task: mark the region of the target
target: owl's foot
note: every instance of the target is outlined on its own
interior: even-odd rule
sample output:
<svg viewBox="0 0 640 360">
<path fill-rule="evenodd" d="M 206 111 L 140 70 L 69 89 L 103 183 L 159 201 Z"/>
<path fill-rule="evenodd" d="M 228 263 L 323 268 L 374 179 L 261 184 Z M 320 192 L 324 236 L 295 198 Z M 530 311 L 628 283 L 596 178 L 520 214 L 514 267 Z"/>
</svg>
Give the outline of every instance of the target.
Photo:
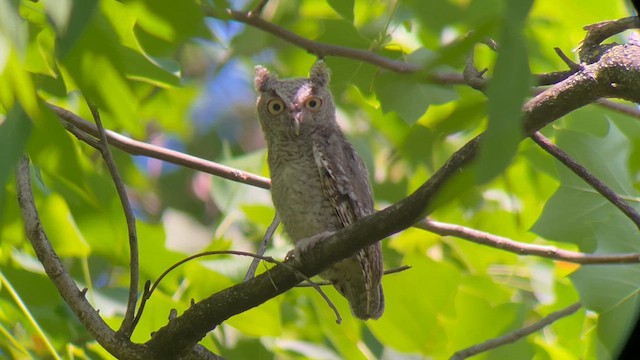
<svg viewBox="0 0 640 360">
<path fill-rule="evenodd" d="M 330 231 L 325 231 L 316 235 L 306 238 L 300 240 L 295 243 L 295 248 L 287 253 L 285 260 L 293 258 L 297 260 L 295 261 L 301 262 L 303 258 L 309 254 L 316 245 L 321 242 L 325 239 L 334 233 Z"/>
</svg>

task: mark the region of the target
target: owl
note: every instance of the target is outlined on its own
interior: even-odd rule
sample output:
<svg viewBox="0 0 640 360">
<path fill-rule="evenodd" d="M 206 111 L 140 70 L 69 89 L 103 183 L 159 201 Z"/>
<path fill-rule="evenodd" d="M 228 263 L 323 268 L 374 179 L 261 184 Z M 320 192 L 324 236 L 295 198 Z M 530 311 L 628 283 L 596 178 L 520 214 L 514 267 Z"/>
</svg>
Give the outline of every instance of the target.
<svg viewBox="0 0 640 360">
<path fill-rule="evenodd" d="M 324 62 L 320 60 L 312 67 L 309 78 L 279 79 L 262 66 L 256 67 L 255 88 L 258 93 L 257 112 L 267 145 L 268 161 L 271 177 L 271 192 L 274 205 L 286 232 L 298 247 L 302 240 L 319 234 L 337 231 L 374 212 L 372 193 L 365 165 L 345 137 L 336 121 L 336 108 L 328 86 L 330 73 Z M 321 273 L 321 277 L 329 281 L 348 301 L 353 315 L 363 320 L 380 318 L 384 309 L 384 298 L 381 282 L 383 267 L 380 242 L 360 250 L 353 256 L 334 264 Z"/>
</svg>

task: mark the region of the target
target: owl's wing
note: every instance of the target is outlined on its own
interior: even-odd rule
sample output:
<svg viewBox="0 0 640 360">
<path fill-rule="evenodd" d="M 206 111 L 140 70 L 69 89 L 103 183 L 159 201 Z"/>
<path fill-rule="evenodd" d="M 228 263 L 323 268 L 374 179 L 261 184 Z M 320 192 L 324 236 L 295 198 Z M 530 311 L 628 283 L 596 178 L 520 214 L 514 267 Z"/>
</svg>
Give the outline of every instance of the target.
<svg viewBox="0 0 640 360">
<path fill-rule="evenodd" d="M 342 134 L 335 134 L 325 138 L 313 140 L 313 152 L 315 161 L 321 180 L 323 193 L 330 201 L 341 223 L 345 227 L 374 212 L 374 205 L 366 167 L 351 145 L 344 139 Z M 380 283 L 383 271 L 381 249 L 380 242 L 362 249 L 355 254 L 360 264 L 365 285 L 369 304 L 368 309 L 369 316 L 376 318 L 381 314 L 384 304 Z"/>
<path fill-rule="evenodd" d="M 315 161 L 321 180 L 323 193 L 331 202 L 342 225 L 346 227 L 360 219 L 373 213 L 374 209 L 373 200 L 366 167 L 351 145 L 342 138 L 342 133 L 321 139 L 314 139 L 313 144 L 313 153 Z"/>
</svg>

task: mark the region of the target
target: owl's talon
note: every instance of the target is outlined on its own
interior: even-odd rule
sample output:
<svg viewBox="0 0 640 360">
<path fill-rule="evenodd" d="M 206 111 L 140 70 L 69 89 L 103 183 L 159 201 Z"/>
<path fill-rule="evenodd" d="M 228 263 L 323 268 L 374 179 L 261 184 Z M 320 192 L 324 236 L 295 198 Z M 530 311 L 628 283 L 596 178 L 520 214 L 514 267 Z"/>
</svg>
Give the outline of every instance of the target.
<svg viewBox="0 0 640 360">
<path fill-rule="evenodd" d="M 293 257 L 299 261 L 314 248 L 317 244 L 333 234 L 333 232 L 329 231 L 325 231 L 323 232 L 307 238 L 302 239 L 296 242 L 295 248 L 291 251 L 289 253 L 293 252 Z"/>
<path fill-rule="evenodd" d="M 286 261 L 288 261 L 295 258 L 294 250 L 289 250 L 291 251 L 288 251 L 284 259 Z"/>
</svg>

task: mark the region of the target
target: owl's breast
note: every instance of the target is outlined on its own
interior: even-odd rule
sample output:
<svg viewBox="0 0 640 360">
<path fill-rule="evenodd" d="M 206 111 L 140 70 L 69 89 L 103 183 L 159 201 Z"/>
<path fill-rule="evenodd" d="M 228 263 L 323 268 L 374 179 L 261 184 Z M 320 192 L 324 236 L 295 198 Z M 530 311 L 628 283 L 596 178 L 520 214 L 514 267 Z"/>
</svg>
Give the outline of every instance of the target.
<svg viewBox="0 0 640 360">
<path fill-rule="evenodd" d="M 333 207 L 322 191 L 322 185 L 320 181 L 320 176 L 312 156 L 305 156 L 305 154 L 298 153 L 287 159 L 270 158 L 269 164 L 272 176 L 272 182 L 271 191 L 274 204 L 285 230 L 294 242 L 301 239 L 315 235 L 324 231 L 335 231 L 342 227 Z"/>
</svg>

